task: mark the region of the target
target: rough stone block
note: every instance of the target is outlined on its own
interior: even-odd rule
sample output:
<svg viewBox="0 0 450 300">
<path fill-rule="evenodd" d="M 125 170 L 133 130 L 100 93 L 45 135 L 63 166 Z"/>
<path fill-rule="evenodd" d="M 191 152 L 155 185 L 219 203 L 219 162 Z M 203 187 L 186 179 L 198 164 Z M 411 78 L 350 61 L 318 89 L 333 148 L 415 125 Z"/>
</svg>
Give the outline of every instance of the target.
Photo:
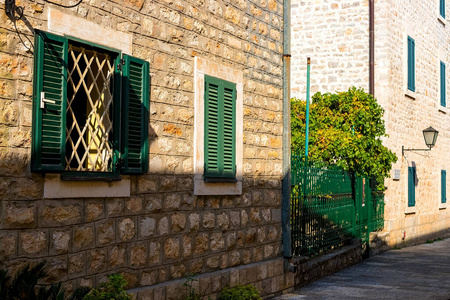
<svg viewBox="0 0 450 300">
<path fill-rule="evenodd" d="M 147 263 L 147 248 L 145 244 L 141 243 L 137 244 L 136 244 L 129 247 L 130 248 L 129 253 L 129 259 L 131 266 L 136 267 L 141 267 L 146 265 Z"/>
<path fill-rule="evenodd" d="M 119 267 L 125 266 L 126 262 L 127 253 L 126 249 L 126 245 L 122 244 L 120 245 L 116 245 L 109 248 L 108 253 L 108 267 L 109 269 L 113 269 Z"/>
<path fill-rule="evenodd" d="M 129 241 L 135 238 L 136 232 L 136 223 L 134 219 L 130 218 L 124 218 L 117 223 L 117 228 L 119 237 L 121 241 Z"/>
<path fill-rule="evenodd" d="M 51 241 L 50 248 L 50 253 L 53 254 L 62 254 L 70 252 L 71 232 L 68 228 L 64 230 L 55 230 L 51 231 L 50 236 Z"/>
<path fill-rule="evenodd" d="M 102 200 L 98 201 L 96 201 L 91 203 L 87 203 L 85 206 L 85 217 L 87 222 L 92 222 L 104 217 L 104 204 Z"/>
<path fill-rule="evenodd" d="M 25 231 L 20 232 L 19 236 L 20 240 L 19 245 L 19 254 L 29 256 L 43 256 L 48 255 L 48 231 L 40 230 L 31 230 Z"/>
<path fill-rule="evenodd" d="M 86 252 L 81 252 L 75 254 L 69 255 L 68 260 L 68 270 L 69 278 L 77 278 L 86 275 L 86 263 L 85 265 L 86 259 Z"/>
<path fill-rule="evenodd" d="M 207 250 L 208 252 L 208 243 L 209 239 L 208 238 L 208 234 L 204 233 L 200 233 L 195 237 L 194 248 L 194 255 L 199 255 L 205 253 Z"/>
<path fill-rule="evenodd" d="M 1 222 L 3 228 L 31 228 L 35 227 L 36 223 L 36 203 L 33 201 L 28 201 L 26 202 L 3 202 L 4 206 L 3 213 L 1 213 L 3 221 Z"/>
<path fill-rule="evenodd" d="M 106 271 L 106 251 L 104 248 L 102 249 L 89 250 L 87 253 L 87 274 L 95 274 Z"/>
<path fill-rule="evenodd" d="M 128 214 L 134 214 L 141 213 L 143 209 L 143 201 L 142 197 L 137 196 L 133 196 L 128 199 L 125 200 L 125 213 Z"/>
<path fill-rule="evenodd" d="M 76 227 L 74 228 L 73 243 L 73 247 L 75 251 L 83 250 L 86 249 L 91 248 L 93 247 L 95 243 L 94 234 L 94 229 L 92 225 L 88 226 L 84 226 Z"/>
<path fill-rule="evenodd" d="M 154 218 L 148 217 L 144 217 L 140 220 L 139 224 L 139 228 L 140 236 L 145 238 L 154 235 L 156 230 L 156 221 Z"/>
<path fill-rule="evenodd" d="M 0 232 L 0 260 L 5 261 L 10 260 L 15 257 L 17 256 L 18 237 L 16 232 L 8 231 L 10 232 Z"/>
<path fill-rule="evenodd" d="M 116 233 L 114 221 L 115 220 L 109 219 L 108 220 L 100 221 L 95 224 L 96 232 L 96 243 L 98 246 L 102 246 L 110 244 L 115 242 L 116 237 Z"/>
</svg>

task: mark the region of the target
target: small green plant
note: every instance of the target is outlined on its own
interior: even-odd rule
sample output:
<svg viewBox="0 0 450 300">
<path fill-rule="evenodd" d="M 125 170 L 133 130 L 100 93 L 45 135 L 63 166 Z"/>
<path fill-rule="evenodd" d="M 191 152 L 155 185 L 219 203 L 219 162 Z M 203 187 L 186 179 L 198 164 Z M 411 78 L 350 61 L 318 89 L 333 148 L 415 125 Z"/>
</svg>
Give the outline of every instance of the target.
<svg viewBox="0 0 450 300">
<path fill-rule="evenodd" d="M 221 292 L 220 300 L 260 300 L 262 299 L 259 292 L 254 286 L 249 284 L 249 285 L 240 286 L 236 286 L 232 288 L 224 288 Z"/>
<path fill-rule="evenodd" d="M 186 276 L 186 281 L 183 285 L 185 288 L 186 286 L 186 296 L 185 300 L 201 300 L 201 295 L 197 292 L 193 286 L 193 282 L 199 280 L 194 278 L 195 274 L 190 274 Z"/>
<path fill-rule="evenodd" d="M 132 296 L 126 292 L 124 288 L 128 284 L 121 274 L 113 274 L 108 277 L 110 281 L 102 283 L 98 289 L 94 289 L 89 292 L 82 300 L 108 300 L 112 299 L 117 300 L 132 300 Z"/>
</svg>

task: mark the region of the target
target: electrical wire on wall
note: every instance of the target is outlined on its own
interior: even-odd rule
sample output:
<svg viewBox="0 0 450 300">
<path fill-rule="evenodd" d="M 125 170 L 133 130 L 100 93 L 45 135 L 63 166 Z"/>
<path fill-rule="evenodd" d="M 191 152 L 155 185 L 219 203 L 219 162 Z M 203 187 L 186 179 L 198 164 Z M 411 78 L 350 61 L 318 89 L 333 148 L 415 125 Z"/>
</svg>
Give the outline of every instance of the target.
<svg viewBox="0 0 450 300">
<path fill-rule="evenodd" d="M 28 51 L 34 50 L 34 46 L 29 37 L 24 35 L 28 41 L 31 47 L 27 46 L 27 45 L 22 38 L 21 34 L 18 29 L 16 23 L 17 21 L 22 20 L 29 29 L 34 33 L 34 29 L 28 21 L 24 16 L 24 7 L 15 5 L 15 0 L 5 0 L 5 11 L 7 15 L 11 20 L 14 24 L 15 30 L 21 42 Z M 53 2 L 48 0 L 44 0 L 45 2 L 64 8 L 72 8 L 76 7 L 81 4 L 83 0 L 79 0 L 77 3 L 70 5 L 65 5 Z"/>
<path fill-rule="evenodd" d="M 72 5 L 64 5 L 53 2 L 48 0 L 43 0 L 46 2 L 51 4 L 56 5 L 63 8 L 73 8 L 77 6 L 82 3 L 83 0 L 80 0 L 76 3 Z"/>
</svg>

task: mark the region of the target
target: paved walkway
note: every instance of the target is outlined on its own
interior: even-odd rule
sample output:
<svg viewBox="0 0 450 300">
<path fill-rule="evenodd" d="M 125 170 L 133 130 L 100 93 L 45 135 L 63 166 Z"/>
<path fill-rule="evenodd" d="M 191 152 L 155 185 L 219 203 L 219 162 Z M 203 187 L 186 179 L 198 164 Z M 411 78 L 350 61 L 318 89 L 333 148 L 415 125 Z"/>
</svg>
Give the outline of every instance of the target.
<svg viewBox="0 0 450 300">
<path fill-rule="evenodd" d="M 404 300 L 421 299 L 437 299 L 450 300 L 450 238 L 442 241 L 405 248 L 398 250 L 392 250 L 365 260 L 361 263 L 322 279 L 298 290 L 291 294 L 276 298 L 277 300 L 318 299 L 400 299 Z"/>
</svg>

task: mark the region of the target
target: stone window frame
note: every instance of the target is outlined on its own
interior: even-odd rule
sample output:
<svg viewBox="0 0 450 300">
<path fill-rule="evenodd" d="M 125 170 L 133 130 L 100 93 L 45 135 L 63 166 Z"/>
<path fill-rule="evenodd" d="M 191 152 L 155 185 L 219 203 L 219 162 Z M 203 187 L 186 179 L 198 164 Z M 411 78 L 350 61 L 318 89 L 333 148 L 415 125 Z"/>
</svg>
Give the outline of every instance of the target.
<svg viewBox="0 0 450 300">
<path fill-rule="evenodd" d="M 446 58 L 446 51 L 441 48 L 443 47 L 439 47 L 438 58 L 437 57 L 438 74 L 437 78 L 438 86 L 438 97 L 437 102 L 438 111 L 442 113 L 447 114 L 449 113 L 449 101 L 448 92 L 449 88 L 448 75 L 449 73 L 448 62 Z M 441 92 L 441 83 L 440 64 L 441 62 L 445 64 L 446 70 L 445 69 L 446 74 L 445 78 L 446 94 L 446 105 L 445 107 L 441 105 L 441 98 L 440 100 Z"/>
<path fill-rule="evenodd" d="M 437 8 L 437 18 L 440 23 L 444 26 L 446 25 L 446 0 L 436 0 L 437 4 L 436 6 Z M 441 1 L 443 1 L 444 5 L 444 17 L 441 13 L 440 4 L 441 6 Z"/>
<path fill-rule="evenodd" d="M 446 202 L 442 202 L 442 172 L 444 171 L 446 175 L 446 170 L 447 170 L 443 165 L 440 171 L 441 173 L 441 174 L 439 182 L 440 182 L 439 187 L 439 194 L 438 198 L 439 200 L 439 204 L 438 208 L 441 210 L 442 209 L 446 209 L 447 207 L 447 201 Z M 448 190 L 447 187 L 447 177 L 445 174 L 446 180 L 446 195 L 447 195 Z M 446 196 L 446 200 L 447 200 L 447 196 Z"/>
<path fill-rule="evenodd" d="M 106 28 L 85 19 L 64 13 L 57 9 L 49 8 L 47 14 L 47 31 L 54 34 L 61 35 L 66 35 L 108 47 L 112 47 L 118 50 L 122 51 L 122 53 L 131 55 L 133 51 L 132 43 L 134 35 L 114 30 L 110 28 Z M 46 173 L 44 183 L 44 198 L 49 199 L 72 198 L 91 198 L 100 197 L 104 198 L 117 197 L 129 197 L 131 193 L 131 181 L 129 175 L 121 175 L 121 180 L 109 182 L 103 181 L 86 182 L 84 181 L 65 181 L 60 178 L 59 174 Z M 88 36 L 85 32 L 89 32 Z"/>
<path fill-rule="evenodd" d="M 415 201 L 414 206 L 409 206 L 409 168 L 414 166 L 416 176 L 417 178 L 417 165 L 413 162 L 411 162 L 411 166 L 408 163 L 406 166 L 406 171 L 405 190 L 405 196 L 406 194 L 405 201 L 405 215 L 411 214 L 415 214 L 417 211 L 417 203 L 416 201 L 417 197 L 415 197 Z M 417 186 L 415 186 L 415 195 L 417 191 Z M 416 177 L 413 181 L 417 182 Z"/>
<path fill-rule="evenodd" d="M 194 103 L 195 116 L 194 119 L 194 195 L 242 195 L 243 169 L 243 71 L 234 69 L 208 59 L 195 56 L 194 61 L 195 68 L 194 75 L 195 98 Z M 206 183 L 203 177 L 204 169 L 204 105 L 205 75 L 207 75 L 231 82 L 236 84 L 236 153 L 235 159 L 236 167 L 236 182 L 230 182 Z"/>
<path fill-rule="evenodd" d="M 403 88 L 406 97 L 410 99 L 415 100 L 417 96 L 418 92 L 418 75 L 419 74 L 415 73 L 415 91 L 410 90 L 408 87 L 408 37 L 410 37 L 414 40 L 415 44 L 415 69 L 417 69 L 417 60 L 418 46 L 417 48 L 418 41 L 416 37 L 415 30 L 411 24 L 407 24 L 404 31 L 403 38 L 403 74 L 404 72 L 403 81 Z"/>
</svg>

